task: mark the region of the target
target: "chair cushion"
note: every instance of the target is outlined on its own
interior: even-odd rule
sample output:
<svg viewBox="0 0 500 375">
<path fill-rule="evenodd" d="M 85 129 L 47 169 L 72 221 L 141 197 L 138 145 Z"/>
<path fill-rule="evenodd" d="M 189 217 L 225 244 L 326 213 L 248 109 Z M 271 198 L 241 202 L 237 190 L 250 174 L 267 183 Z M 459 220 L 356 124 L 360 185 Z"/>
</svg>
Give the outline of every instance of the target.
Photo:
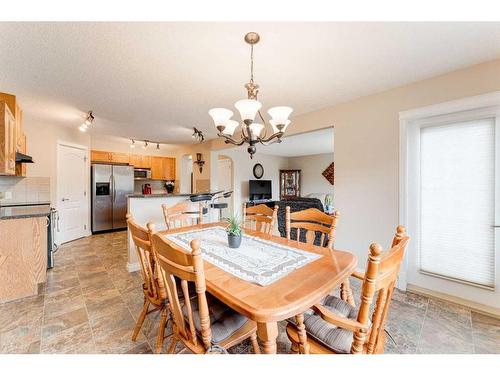
<svg viewBox="0 0 500 375">
<path fill-rule="evenodd" d="M 306 328 L 307 334 L 327 347 L 338 353 L 350 353 L 351 346 L 353 341 L 353 332 L 336 326 L 324 320 L 317 313 L 304 313 L 304 324 Z M 350 319 L 356 319 L 358 313 L 357 309 L 348 303 L 337 297 L 329 295 L 320 304 L 339 316 Z M 295 319 L 291 319 L 290 322 L 296 326 Z"/>
<path fill-rule="evenodd" d="M 244 325 L 249 319 L 233 310 L 208 293 L 206 293 L 209 312 L 211 333 L 212 335 L 212 343 L 215 344 L 219 343 L 229 337 Z M 201 333 L 201 327 L 198 306 L 198 301 L 197 297 L 190 298 L 194 324 L 198 333 Z M 189 322 L 188 311 L 187 307 L 183 306 L 182 310 L 186 322 Z"/>
</svg>

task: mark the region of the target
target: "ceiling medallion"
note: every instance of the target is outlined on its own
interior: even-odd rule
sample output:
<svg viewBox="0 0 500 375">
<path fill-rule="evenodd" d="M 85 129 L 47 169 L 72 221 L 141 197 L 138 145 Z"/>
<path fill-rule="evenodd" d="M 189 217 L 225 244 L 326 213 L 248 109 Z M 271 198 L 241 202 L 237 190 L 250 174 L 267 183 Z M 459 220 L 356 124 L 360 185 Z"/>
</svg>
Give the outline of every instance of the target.
<svg viewBox="0 0 500 375">
<path fill-rule="evenodd" d="M 293 110 L 290 106 L 279 106 L 270 108 L 267 112 L 271 118 L 269 121 L 272 131 L 271 135 L 266 138 L 268 126 L 260 111 L 262 104 L 256 99 L 259 91 L 259 85 L 254 82 L 253 63 L 253 46 L 259 42 L 260 36 L 255 32 L 250 32 L 245 35 L 244 41 L 249 44 L 251 48 L 250 61 L 250 81 L 244 85 L 247 91 L 247 99 L 238 100 L 234 105 L 239 112 L 243 123 L 241 127 L 241 135 L 237 138 L 233 137 L 235 130 L 241 125 L 236 121 L 231 119 L 233 112 L 225 108 L 213 108 L 207 113 L 211 116 L 218 131 L 218 136 L 225 139 L 225 143 L 240 146 L 246 143 L 249 145 L 247 149 L 251 159 L 256 151 L 256 144 L 259 143 L 266 145 L 277 142 L 281 142 L 281 138 L 291 121 L 288 118 Z M 257 113 L 263 124 L 254 121 Z"/>
</svg>

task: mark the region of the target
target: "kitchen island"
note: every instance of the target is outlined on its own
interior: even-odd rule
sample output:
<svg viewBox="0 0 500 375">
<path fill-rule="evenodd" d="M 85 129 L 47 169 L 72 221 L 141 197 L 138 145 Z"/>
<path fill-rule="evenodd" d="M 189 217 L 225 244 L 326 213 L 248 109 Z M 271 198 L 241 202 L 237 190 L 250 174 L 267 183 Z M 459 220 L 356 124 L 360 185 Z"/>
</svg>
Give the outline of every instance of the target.
<svg viewBox="0 0 500 375">
<path fill-rule="evenodd" d="M 172 206 L 180 202 L 188 201 L 190 194 L 174 194 L 162 193 L 160 194 L 150 194 L 146 195 L 142 194 L 133 194 L 128 196 L 128 213 L 132 215 L 135 221 L 139 224 L 145 227 L 148 222 L 155 223 L 155 230 L 162 230 L 166 229 L 162 208 L 162 204 L 167 204 L 167 206 Z M 127 271 L 132 272 L 137 271 L 140 267 L 136 252 L 130 233 L 128 231 L 128 256 Z"/>
</svg>

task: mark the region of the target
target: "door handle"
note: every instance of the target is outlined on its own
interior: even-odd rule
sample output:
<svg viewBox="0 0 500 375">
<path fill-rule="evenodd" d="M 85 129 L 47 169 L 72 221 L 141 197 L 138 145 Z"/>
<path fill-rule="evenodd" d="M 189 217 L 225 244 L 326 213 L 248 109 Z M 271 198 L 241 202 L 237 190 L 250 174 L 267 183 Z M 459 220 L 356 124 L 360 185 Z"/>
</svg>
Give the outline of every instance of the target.
<svg viewBox="0 0 500 375">
<path fill-rule="evenodd" d="M 62 198 L 62 200 L 63 202 L 71 200 L 68 198 Z"/>
<path fill-rule="evenodd" d="M 113 176 L 113 202 L 117 201 L 116 200 L 116 185 L 114 175 Z"/>
<path fill-rule="evenodd" d="M 496 228 L 500 228 L 500 225 L 494 225 L 491 227 Z"/>
</svg>

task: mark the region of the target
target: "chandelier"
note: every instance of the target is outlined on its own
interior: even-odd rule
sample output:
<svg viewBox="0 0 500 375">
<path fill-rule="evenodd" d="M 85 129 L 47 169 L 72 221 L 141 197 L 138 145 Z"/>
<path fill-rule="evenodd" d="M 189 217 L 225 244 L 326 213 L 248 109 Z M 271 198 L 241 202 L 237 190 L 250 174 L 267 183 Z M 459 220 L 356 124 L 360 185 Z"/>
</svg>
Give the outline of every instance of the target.
<svg viewBox="0 0 500 375">
<path fill-rule="evenodd" d="M 251 159 L 256 151 L 256 144 L 259 143 L 266 145 L 277 142 L 281 142 L 281 138 L 291 121 L 288 118 L 293 111 L 292 107 L 284 106 L 271 107 L 267 112 L 271 118 L 269 121 L 272 131 L 267 138 L 267 132 L 268 126 L 260 110 L 262 105 L 257 99 L 257 95 L 259 91 L 259 85 L 254 82 L 253 63 L 253 53 L 254 45 L 259 42 L 260 36 L 255 32 L 250 32 L 245 35 L 244 41 L 249 44 L 251 49 L 250 60 L 250 81 L 244 85 L 247 91 L 247 99 L 238 100 L 234 105 L 239 112 L 242 122 L 240 138 L 234 138 L 235 131 L 241 125 L 236 121 L 231 119 L 233 112 L 225 108 L 213 108 L 208 112 L 214 122 L 215 126 L 218 131 L 218 136 L 225 139 L 225 143 L 240 146 L 246 143 L 249 145 L 247 149 Z M 262 123 L 255 122 L 256 115 Z"/>
</svg>

